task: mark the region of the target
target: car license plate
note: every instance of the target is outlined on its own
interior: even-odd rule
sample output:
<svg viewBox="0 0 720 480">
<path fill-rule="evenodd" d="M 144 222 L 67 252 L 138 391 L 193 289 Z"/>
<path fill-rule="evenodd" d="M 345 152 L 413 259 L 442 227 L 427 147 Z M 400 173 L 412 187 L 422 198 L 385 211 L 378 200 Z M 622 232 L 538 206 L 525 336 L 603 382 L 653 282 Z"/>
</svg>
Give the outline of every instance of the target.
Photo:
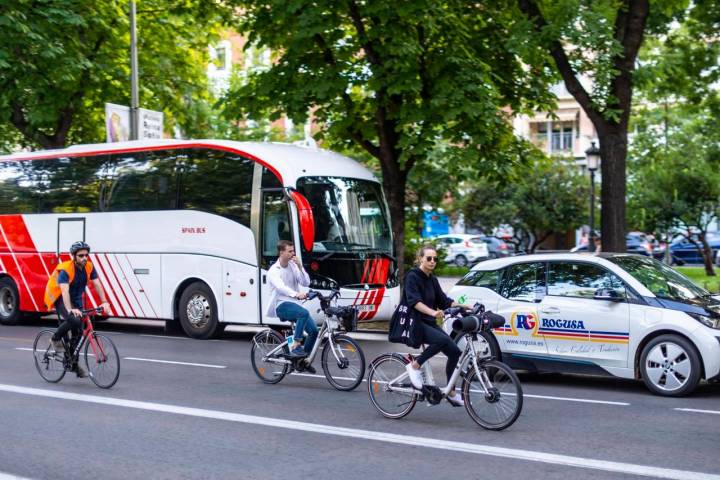
<svg viewBox="0 0 720 480">
<path fill-rule="evenodd" d="M 359 312 L 368 312 L 375 311 L 375 305 L 357 305 L 355 306 Z"/>
</svg>

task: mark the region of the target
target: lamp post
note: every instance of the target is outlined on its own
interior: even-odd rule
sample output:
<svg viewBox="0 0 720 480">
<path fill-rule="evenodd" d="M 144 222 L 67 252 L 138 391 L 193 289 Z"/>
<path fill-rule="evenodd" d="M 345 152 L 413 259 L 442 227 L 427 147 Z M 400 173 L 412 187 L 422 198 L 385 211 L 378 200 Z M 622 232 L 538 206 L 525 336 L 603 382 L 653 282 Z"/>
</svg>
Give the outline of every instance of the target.
<svg viewBox="0 0 720 480">
<path fill-rule="evenodd" d="M 588 251 L 594 248 L 595 226 L 594 223 L 594 208 L 595 186 L 595 171 L 599 168 L 600 160 L 600 149 L 596 147 L 595 142 L 591 142 L 591 146 L 585 151 L 587 167 L 590 173 L 590 229 Z"/>
</svg>

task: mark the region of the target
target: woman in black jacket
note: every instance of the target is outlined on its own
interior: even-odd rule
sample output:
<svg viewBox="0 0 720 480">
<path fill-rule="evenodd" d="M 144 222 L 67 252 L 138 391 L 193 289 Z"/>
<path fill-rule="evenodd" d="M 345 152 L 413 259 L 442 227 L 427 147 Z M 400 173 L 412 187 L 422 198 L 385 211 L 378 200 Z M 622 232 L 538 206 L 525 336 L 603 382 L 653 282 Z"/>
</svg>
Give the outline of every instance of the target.
<svg viewBox="0 0 720 480">
<path fill-rule="evenodd" d="M 460 357 L 461 351 L 452 339 L 439 327 L 437 320 L 443 321 L 444 317 L 443 309 L 456 306 L 469 307 L 455 303 L 452 299 L 446 296 L 433 273 L 438 261 L 437 252 L 433 246 L 425 245 L 418 252 L 416 262 L 418 266 L 407 272 L 404 281 L 404 295 L 409 308 L 413 308 L 419 312 L 419 321 L 417 325 L 422 329 L 422 342 L 428 345 L 424 352 L 414 361 L 408 364 L 406 368 L 411 382 L 416 389 L 422 389 L 422 375 L 420 371 L 422 364 L 441 351 L 447 356 L 446 375 L 449 381 Z M 463 406 L 462 400 L 453 389 L 448 395 L 447 400 L 454 406 Z"/>
</svg>

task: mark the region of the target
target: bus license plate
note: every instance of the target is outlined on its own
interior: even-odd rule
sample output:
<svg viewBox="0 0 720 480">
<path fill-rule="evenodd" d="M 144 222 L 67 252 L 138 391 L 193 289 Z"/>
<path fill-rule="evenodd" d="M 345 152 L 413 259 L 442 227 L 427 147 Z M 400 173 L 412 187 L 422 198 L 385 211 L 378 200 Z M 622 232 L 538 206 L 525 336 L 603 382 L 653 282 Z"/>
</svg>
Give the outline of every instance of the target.
<svg viewBox="0 0 720 480">
<path fill-rule="evenodd" d="M 359 312 L 368 312 L 375 311 L 375 305 L 357 305 L 355 306 Z"/>
</svg>

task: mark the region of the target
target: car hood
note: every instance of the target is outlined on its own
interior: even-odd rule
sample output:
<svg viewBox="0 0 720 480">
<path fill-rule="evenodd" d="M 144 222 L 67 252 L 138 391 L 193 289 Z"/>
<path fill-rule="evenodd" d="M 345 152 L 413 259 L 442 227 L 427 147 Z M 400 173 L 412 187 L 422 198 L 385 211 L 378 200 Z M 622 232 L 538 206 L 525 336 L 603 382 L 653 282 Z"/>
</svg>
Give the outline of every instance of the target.
<svg viewBox="0 0 720 480">
<path fill-rule="evenodd" d="M 668 309 L 689 313 L 693 313 L 716 318 L 720 318 L 720 297 L 716 296 L 711 296 L 707 297 L 699 297 L 692 300 L 680 301 L 657 297 L 656 299 L 661 306 Z"/>
</svg>

